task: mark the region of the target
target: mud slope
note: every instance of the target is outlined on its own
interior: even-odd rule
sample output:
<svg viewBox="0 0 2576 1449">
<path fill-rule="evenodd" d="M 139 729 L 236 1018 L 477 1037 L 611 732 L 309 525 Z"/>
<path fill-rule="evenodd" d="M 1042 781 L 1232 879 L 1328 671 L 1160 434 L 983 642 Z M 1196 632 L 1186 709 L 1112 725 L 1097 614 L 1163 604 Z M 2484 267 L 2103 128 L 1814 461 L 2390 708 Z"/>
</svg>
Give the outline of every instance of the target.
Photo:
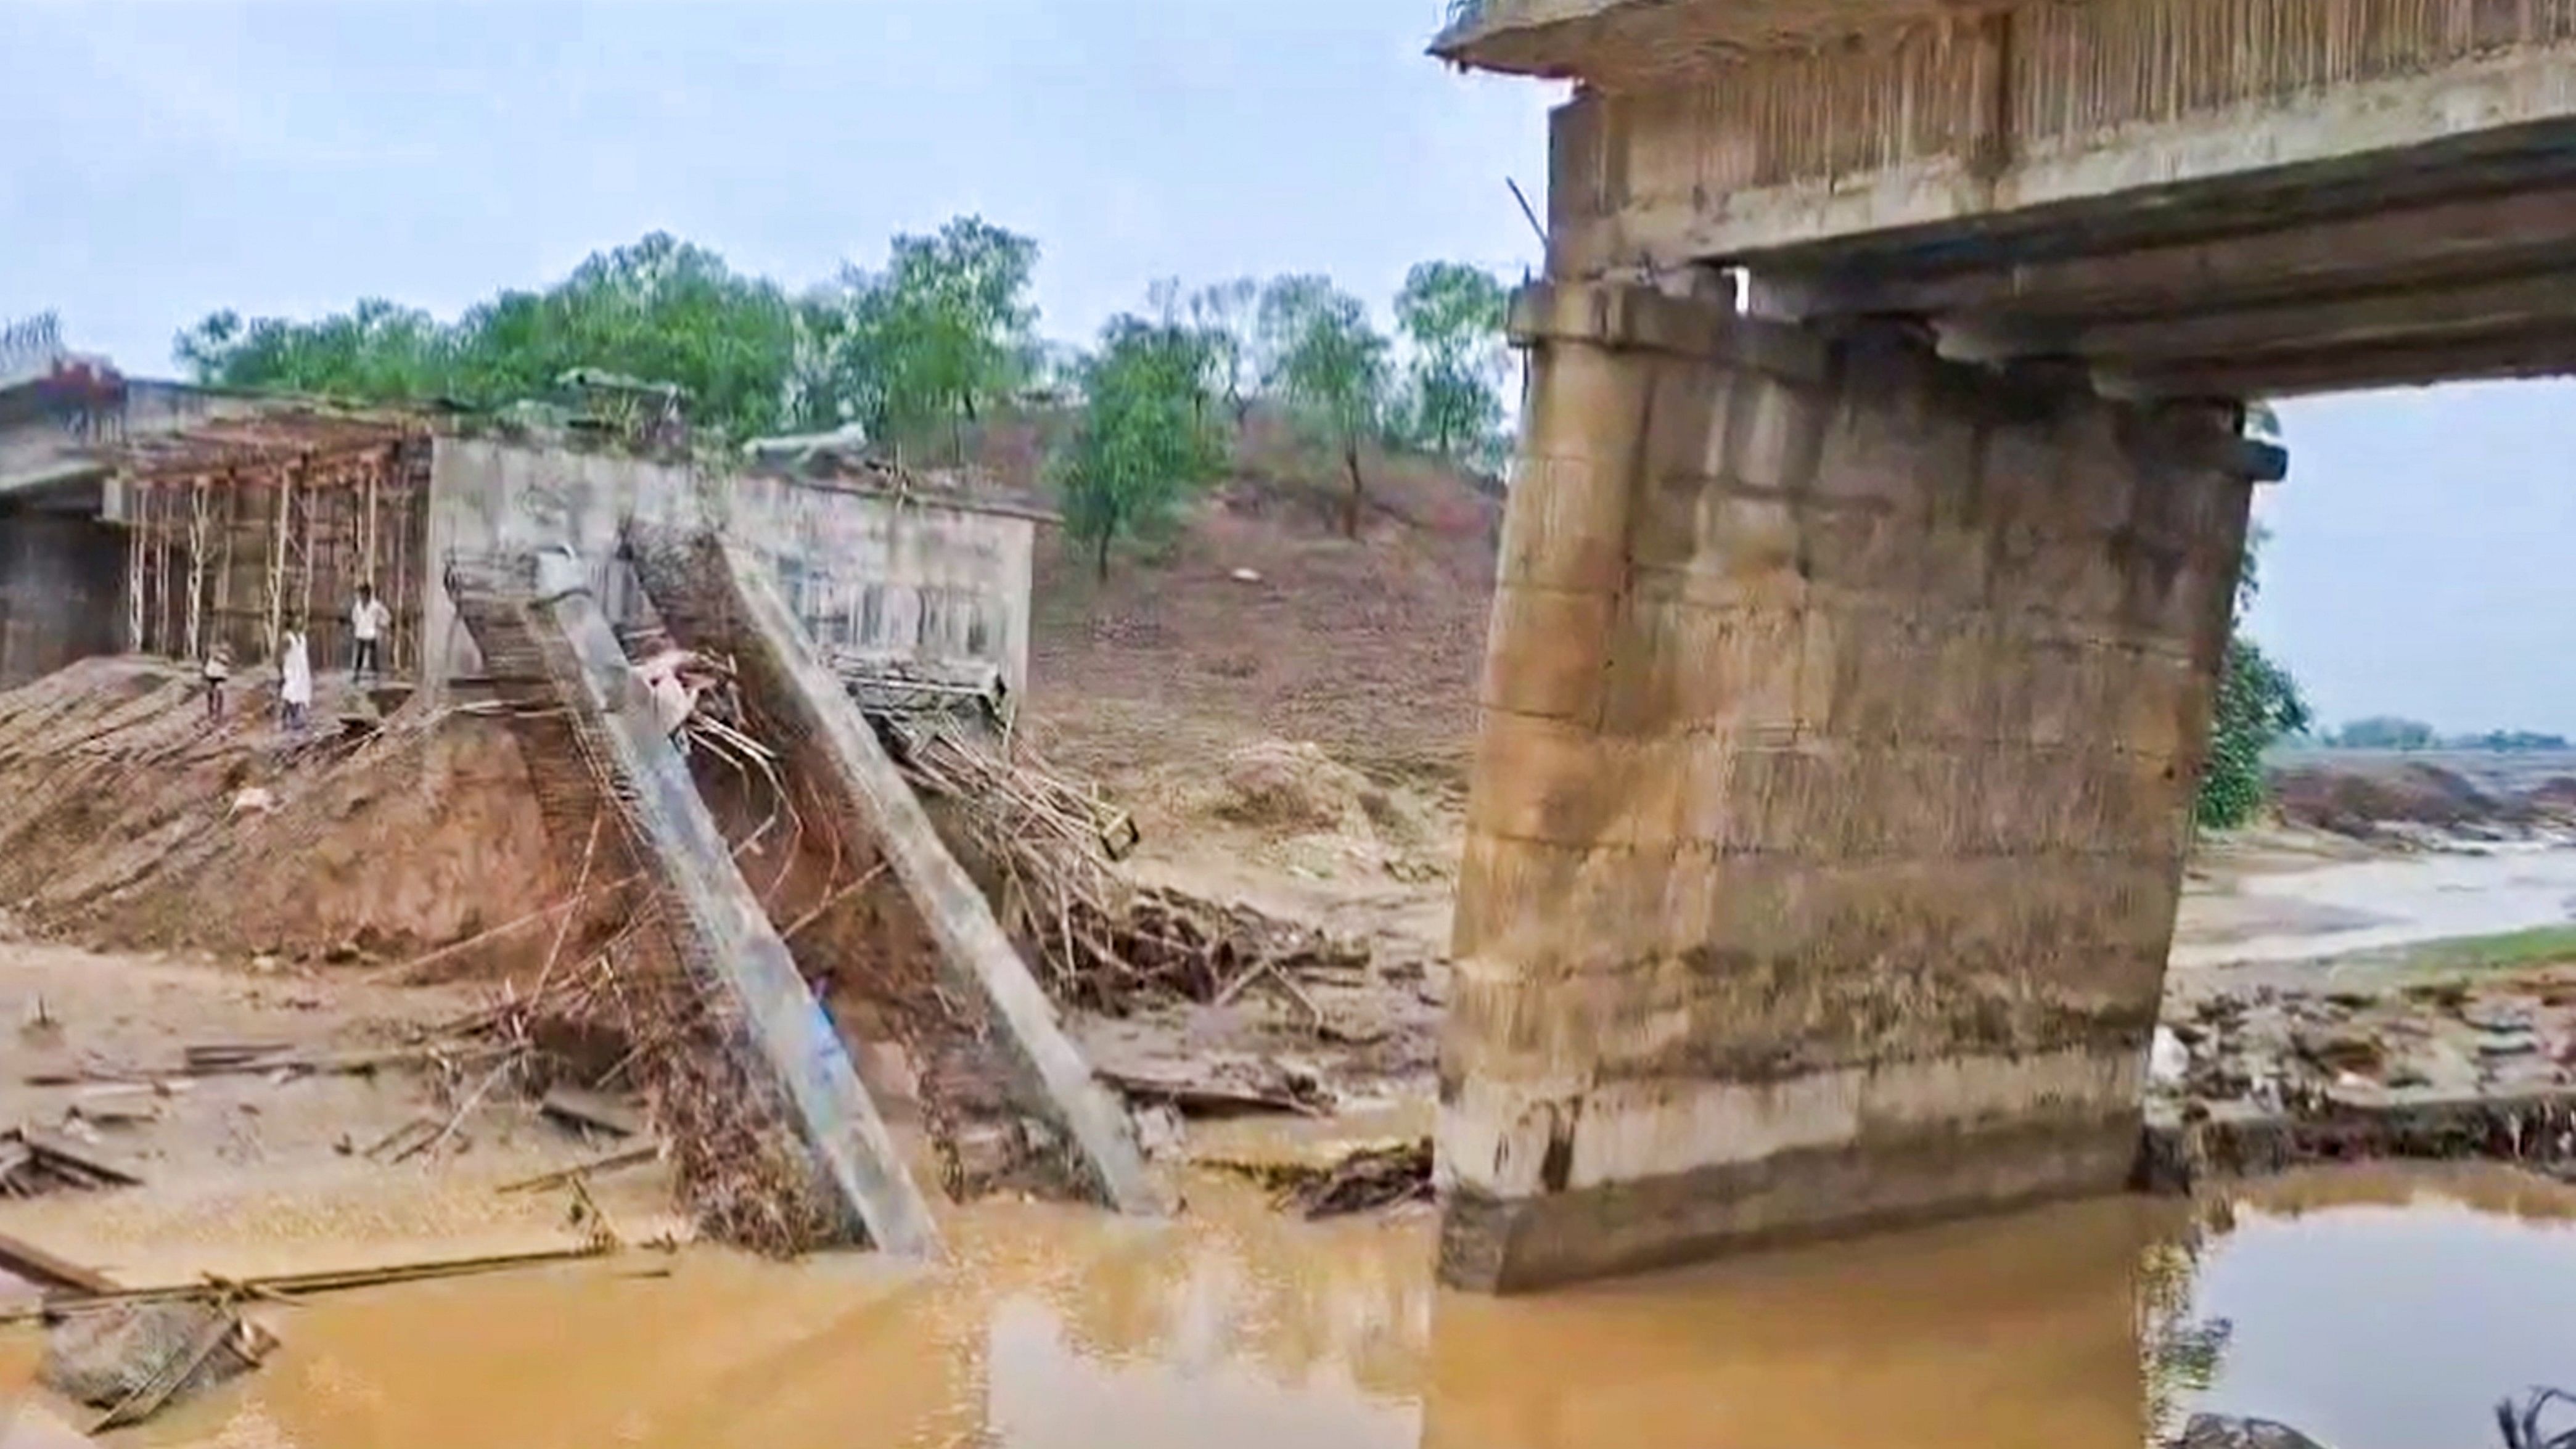
<svg viewBox="0 0 2576 1449">
<path fill-rule="evenodd" d="M 337 701 L 326 684 L 312 735 L 287 736 L 259 701 L 257 680 L 238 680 L 235 710 L 220 724 L 208 724 L 192 676 L 164 662 L 124 658 L 87 661 L 0 696 L 0 900 L 26 927 L 127 950 L 197 948 L 227 954 L 400 960 L 536 912 L 561 888 L 514 745 L 497 723 L 464 715 L 400 714 L 371 742 L 343 741 L 332 726 Z M 509 969 L 519 956 L 544 953 L 544 933 L 526 932 L 446 963 L 451 972 Z"/>
<path fill-rule="evenodd" d="M 1458 474 L 1400 459 L 1378 467 L 1363 538 L 1353 543 L 1338 534 L 1338 493 L 1287 467 L 1249 470 L 1220 489 L 1153 558 L 1121 561 L 1105 586 L 1053 537 L 1039 546 L 1029 723 L 1053 759 L 1119 784 L 1143 770 L 1198 766 L 1214 781 L 1227 754 L 1253 740 L 1313 741 L 1366 774 L 1448 784 L 1464 775 L 1501 512 L 1498 501 Z"/>
</svg>

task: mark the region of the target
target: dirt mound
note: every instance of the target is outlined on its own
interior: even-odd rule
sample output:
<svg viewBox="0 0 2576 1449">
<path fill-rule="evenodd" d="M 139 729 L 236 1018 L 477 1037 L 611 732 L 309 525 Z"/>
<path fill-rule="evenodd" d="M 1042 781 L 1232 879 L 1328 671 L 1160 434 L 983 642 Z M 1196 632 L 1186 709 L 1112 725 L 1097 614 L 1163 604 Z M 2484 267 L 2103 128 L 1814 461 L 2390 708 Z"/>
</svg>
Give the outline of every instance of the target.
<svg viewBox="0 0 2576 1449">
<path fill-rule="evenodd" d="M 1346 829 L 1363 819 L 1361 796 L 1372 788 L 1364 776 L 1335 760 L 1317 744 L 1268 741 L 1239 748 L 1224 760 L 1210 813 L 1232 823 L 1284 834 Z"/>
<path fill-rule="evenodd" d="M 2556 775 L 2530 790 L 2525 798 L 2534 809 L 2559 819 L 2576 819 L 2576 778 Z"/>
<path fill-rule="evenodd" d="M 2275 772 L 2270 785 L 2281 814 L 2287 822 L 2351 836 L 2366 836 L 2393 825 L 2455 830 L 2487 826 L 2516 826 L 2531 823 L 2535 812 L 2527 802 L 2490 795 L 2459 774 L 2430 764 L 2408 762 L 2382 768 L 2361 769 L 2303 765 Z"/>
<path fill-rule="evenodd" d="M 226 954 L 398 959 L 468 939 L 541 909 L 556 888 L 556 872 L 514 744 L 497 722 L 462 714 L 404 710 L 369 737 L 343 736 L 332 721 L 371 712 L 365 700 L 324 688 L 311 734 L 287 735 L 259 703 L 260 679 L 240 679 L 229 717 L 209 723 L 192 675 L 163 662 L 121 658 L 88 661 L 0 696 L 0 795 L 13 803 L 0 822 L 0 899 L 26 927 L 120 949 L 202 949 Z M 542 932 L 526 931 L 445 963 L 451 971 L 506 970 L 547 945 Z"/>
</svg>

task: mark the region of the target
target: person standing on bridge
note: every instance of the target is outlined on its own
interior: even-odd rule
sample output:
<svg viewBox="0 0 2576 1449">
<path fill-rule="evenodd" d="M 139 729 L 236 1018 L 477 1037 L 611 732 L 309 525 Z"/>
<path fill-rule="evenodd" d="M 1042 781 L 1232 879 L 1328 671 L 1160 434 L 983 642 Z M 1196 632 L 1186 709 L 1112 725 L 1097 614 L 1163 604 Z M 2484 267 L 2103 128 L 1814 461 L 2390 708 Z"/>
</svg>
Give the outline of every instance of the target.
<svg viewBox="0 0 2576 1449">
<path fill-rule="evenodd" d="M 391 611 L 376 595 L 370 583 L 361 581 L 357 586 L 356 599 L 350 614 L 354 643 L 352 683 L 371 675 L 382 678 L 382 636 L 392 621 Z"/>
</svg>

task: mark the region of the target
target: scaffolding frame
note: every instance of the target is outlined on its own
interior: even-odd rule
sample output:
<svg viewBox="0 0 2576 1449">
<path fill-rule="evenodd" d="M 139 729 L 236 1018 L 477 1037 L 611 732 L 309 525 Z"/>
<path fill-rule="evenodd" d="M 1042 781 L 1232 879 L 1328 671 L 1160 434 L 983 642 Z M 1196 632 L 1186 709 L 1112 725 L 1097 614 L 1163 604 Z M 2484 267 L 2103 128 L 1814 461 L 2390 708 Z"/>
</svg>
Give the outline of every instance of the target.
<svg viewBox="0 0 2576 1449">
<path fill-rule="evenodd" d="M 303 629 L 317 670 L 346 666 L 355 658 L 351 610 L 359 582 L 370 583 L 391 614 L 380 663 L 387 678 L 411 678 L 421 663 L 432 438 L 418 427 L 400 422 L 288 417 L 142 440 L 121 450 L 113 521 L 127 528 L 125 644 L 133 652 L 197 661 L 221 643 L 237 663 L 275 663 L 288 629 Z"/>
</svg>

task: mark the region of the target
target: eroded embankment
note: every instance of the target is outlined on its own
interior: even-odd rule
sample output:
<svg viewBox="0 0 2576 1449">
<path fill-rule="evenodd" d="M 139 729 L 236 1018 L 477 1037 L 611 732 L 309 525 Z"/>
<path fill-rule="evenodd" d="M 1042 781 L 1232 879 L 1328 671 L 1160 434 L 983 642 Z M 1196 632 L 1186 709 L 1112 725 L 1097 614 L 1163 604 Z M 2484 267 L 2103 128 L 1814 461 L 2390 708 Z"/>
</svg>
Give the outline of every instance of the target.
<svg viewBox="0 0 2576 1449">
<path fill-rule="evenodd" d="M 0 696 L 0 900 L 28 929 L 119 950 L 200 949 L 224 955 L 420 963 L 425 975 L 452 977 L 533 967 L 550 944 L 534 918 L 563 891 L 516 749 L 499 722 L 467 712 L 407 706 L 379 720 L 370 701 L 326 682 L 308 731 L 283 730 L 261 679 L 237 679 L 225 718 L 209 720 L 195 676 L 168 663 L 116 657 L 85 662 Z M 433 958 L 431 953 L 469 941 L 472 948 Z"/>
</svg>

